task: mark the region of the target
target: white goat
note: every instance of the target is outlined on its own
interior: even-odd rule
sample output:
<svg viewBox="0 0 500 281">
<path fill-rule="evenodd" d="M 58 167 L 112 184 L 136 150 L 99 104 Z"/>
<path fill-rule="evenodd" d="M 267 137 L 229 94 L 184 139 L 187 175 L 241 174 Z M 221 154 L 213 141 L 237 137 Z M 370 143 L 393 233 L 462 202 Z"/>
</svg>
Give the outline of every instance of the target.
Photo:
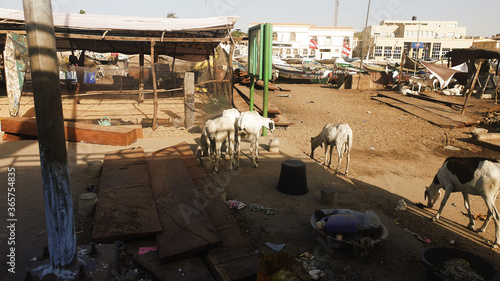
<svg viewBox="0 0 500 281">
<path fill-rule="evenodd" d="M 222 144 L 227 141 L 228 153 L 230 157 L 229 170 L 231 171 L 233 167 L 234 159 L 234 150 L 235 132 L 234 121 L 229 117 L 220 117 L 215 119 L 206 121 L 204 129 L 202 133 L 200 142 L 201 144 L 198 148 L 201 152 L 201 156 L 210 156 L 215 159 L 215 163 L 214 168 L 215 172 L 218 172 L 219 162 L 220 164 L 221 150 Z"/>
<path fill-rule="evenodd" d="M 352 142 L 353 136 L 352 131 L 348 124 L 334 124 L 330 123 L 325 125 L 319 135 L 311 138 L 311 152 L 310 157 L 314 159 L 314 150 L 319 146 L 323 147 L 323 143 L 325 146 L 325 154 L 324 165 L 327 166 L 328 154 L 329 151 L 330 157 L 328 163 L 328 167 L 331 167 L 333 149 L 334 145 L 337 149 L 338 155 L 338 163 L 336 173 L 338 173 L 341 162 L 343 155 L 343 153 L 347 153 L 347 159 L 346 166 L 345 175 L 348 175 L 348 170 L 350 158 L 350 150 L 352 146 Z"/>
<path fill-rule="evenodd" d="M 258 154 L 259 142 L 258 144 L 261 129 L 263 127 L 267 128 L 271 133 L 274 129 L 274 122 L 272 119 L 260 116 L 258 112 L 254 111 L 248 111 L 246 112 L 242 112 L 238 121 L 237 147 L 236 158 L 236 168 L 240 167 L 239 166 L 240 144 L 242 135 L 245 134 L 250 140 L 250 150 L 252 161 L 255 167 L 258 168 L 257 162 L 259 162 Z"/>
<path fill-rule="evenodd" d="M 462 89 L 463 91 L 464 86 L 459 84 L 456 84 L 454 88 L 441 90 L 443 95 L 448 95 L 452 96 L 456 95 L 457 96 L 461 95 Z"/>
<path fill-rule="evenodd" d="M 486 221 L 477 232 L 484 232 L 492 216 L 495 223 L 495 241 L 492 246 L 497 249 L 500 244 L 500 215 L 495 205 L 495 201 L 500 190 L 500 161 L 492 159 L 476 157 L 470 158 L 465 158 L 451 157 L 446 159 L 434 178 L 433 182 L 425 191 L 425 198 L 429 200 L 427 204 L 430 209 L 440 197 L 441 193 L 440 190 L 442 187 L 445 191 L 440 207 L 436 215 L 431 220 L 437 221 L 449 197 L 452 192 L 462 192 L 465 207 L 468 213 L 470 221 L 467 228 L 474 230 L 474 220 L 471 213 L 469 199 L 468 195 L 478 195 L 483 198 L 488 209 Z"/>
<path fill-rule="evenodd" d="M 421 92 L 423 86 L 424 91 L 427 87 L 428 87 L 432 89 L 432 90 L 436 90 L 437 84 L 439 82 L 437 78 L 432 78 L 424 79 L 416 76 L 412 76 L 409 80 L 409 86 L 411 85 L 415 85 L 415 83 L 418 87 L 418 92 Z"/>
<path fill-rule="evenodd" d="M 235 130 L 235 139 L 233 151 L 236 151 L 237 147 L 239 144 L 237 140 L 238 126 L 238 121 L 240 117 L 241 113 L 235 108 L 230 108 L 232 109 L 227 109 L 223 111 L 222 116 L 228 117 L 232 119 L 234 124 Z M 226 153 L 228 153 L 228 147 L 226 147 Z"/>
</svg>

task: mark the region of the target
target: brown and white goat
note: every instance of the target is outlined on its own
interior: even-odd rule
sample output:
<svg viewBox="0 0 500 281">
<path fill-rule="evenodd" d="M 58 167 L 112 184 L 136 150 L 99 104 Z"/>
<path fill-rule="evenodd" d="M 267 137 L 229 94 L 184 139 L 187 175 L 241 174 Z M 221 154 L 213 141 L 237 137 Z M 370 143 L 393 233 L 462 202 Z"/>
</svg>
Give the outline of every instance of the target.
<svg viewBox="0 0 500 281">
<path fill-rule="evenodd" d="M 437 221 L 449 197 L 452 192 L 461 192 L 464 199 L 464 204 L 469 216 L 470 221 L 467 228 L 474 230 L 474 220 L 470 210 L 469 195 L 478 195 L 482 197 L 488 209 L 486 221 L 477 232 L 484 232 L 492 216 L 495 224 L 495 241 L 492 246 L 497 249 L 500 244 L 500 215 L 495 205 L 495 201 L 500 190 L 500 161 L 492 159 L 476 157 L 468 158 L 449 157 L 445 161 L 435 176 L 433 182 L 425 191 L 425 197 L 428 201 L 427 205 L 431 208 L 439 198 L 441 193 L 440 190 L 442 187 L 445 191 L 439 210 L 432 220 Z"/>
</svg>

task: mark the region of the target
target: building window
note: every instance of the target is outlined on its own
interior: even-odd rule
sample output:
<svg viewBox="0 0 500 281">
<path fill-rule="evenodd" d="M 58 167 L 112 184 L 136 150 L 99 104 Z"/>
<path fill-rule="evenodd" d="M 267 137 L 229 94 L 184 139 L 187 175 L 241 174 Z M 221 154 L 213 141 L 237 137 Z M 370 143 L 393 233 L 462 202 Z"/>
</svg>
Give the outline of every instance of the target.
<svg viewBox="0 0 500 281">
<path fill-rule="evenodd" d="M 291 33 L 290 36 L 290 41 L 296 41 L 296 34 L 295 33 Z"/>
<path fill-rule="evenodd" d="M 308 50 L 307 49 L 303 49 L 303 56 L 307 56 L 308 54 Z"/>
<path fill-rule="evenodd" d="M 449 48 L 442 48 L 442 57 L 443 57 L 452 49 Z"/>
<path fill-rule="evenodd" d="M 396 59 L 401 59 L 401 49 L 403 48 L 399 47 L 395 47 L 393 58 Z"/>
<path fill-rule="evenodd" d="M 375 46 L 374 55 L 375 57 L 379 57 L 382 56 L 382 51 L 383 47 L 381 46 Z"/>
<path fill-rule="evenodd" d="M 391 56 L 392 50 L 392 46 L 385 46 L 384 49 L 384 58 L 390 58 Z"/>
<path fill-rule="evenodd" d="M 411 42 L 404 42 L 404 52 L 407 53 L 408 53 L 411 48 Z"/>
<path fill-rule="evenodd" d="M 316 54 L 316 50 L 314 49 L 312 49 L 310 54 L 311 56 L 315 56 Z"/>
<path fill-rule="evenodd" d="M 441 50 L 441 43 L 434 43 L 432 48 L 432 52 L 431 57 L 434 59 L 438 59 L 440 58 Z"/>
<path fill-rule="evenodd" d="M 298 49 L 294 49 L 293 53 L 294 55 L 298 55 L 299 54 L 299 50 Z"/>
<path fill-rule="evenodd" d="M 291 50 L 290 49 L 286 49 L 286 55 L 291 55 Z"/>
<path fill-rule="evenodd" d="M 409 36 L 408 32 L 409 34 L 408 30 L 405 30 L 404 35 L 404 37 L 408 37 Z"/>
<path fill-rule="evenodd" d="M 428 37 L 429 36 L 428 31 L 425 31 L 424 33 L 424 37 Z"/>
<path fill-rule="evenodd" d="M 312 39 L 314 41 L 317 43 L 318 43 L 318 37 L 317 36 L 313 36 Z"/>
<path fill-rule="evenodd" d="M 454 38 L 455 34 L 454 32 L 450 32 L 448 33 L 447 33 L 446 37 L 449 38 Z"/>
<path fill-rule="evenodd" d="M 332 44 L 332 40 L 331 37 L 326 37 L 325 41 L 325 45 L 330 46 Z"/>
<path fill-rule="evenodd" d="M 275 32 L 273 32 L 273 40 L 276 41 L 278 40 L 278 34 Z"/>
</svg>

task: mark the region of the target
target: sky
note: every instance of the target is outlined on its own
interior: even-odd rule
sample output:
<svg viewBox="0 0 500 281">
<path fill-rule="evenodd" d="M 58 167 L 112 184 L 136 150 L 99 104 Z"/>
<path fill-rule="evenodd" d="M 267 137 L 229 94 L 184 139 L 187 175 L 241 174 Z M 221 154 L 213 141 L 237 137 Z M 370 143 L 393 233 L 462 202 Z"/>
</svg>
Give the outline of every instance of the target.
<svg viewBox="0 0 500 281">
<path fill-rule="evenodd" d="M 247 32 L 250 23 L 304 23 L 319 26 L 333 26 L 335 4 L 335 0 L 297 1 L 293 0 L 204 0 L 62 0 L 52 0 L 52 7 L 54 12 L 69 13 L 78 13 L 80 9 L 92 14 L 156 17 L 164 17 L 170 12 L 174 13 L 180 18 L 193 18 L 225 16 L 240 16 L 234 28 Z M 368 19 L 368 25 L 376 25 L 382 20 L 411 20 L 412 16 L 416 16 L 418 20 L 458 20 L 458 25 L 467 27 L 467 36 L 479 36 L 490 37 L 500 33 L 500 0 L 481 0 L 477 1 L 457 0 L 421 0 L 417 1 L 399 0 L 371 0 L 370 15 Z M 340 0 L 338 26 L 355 28 L 355 31 L 362 31 L 365 25 L 367 11 L 369 0 Z M 0 8 L 5 8 L 22 10 L 22 0 L 0 0 Z"/>
</svg>

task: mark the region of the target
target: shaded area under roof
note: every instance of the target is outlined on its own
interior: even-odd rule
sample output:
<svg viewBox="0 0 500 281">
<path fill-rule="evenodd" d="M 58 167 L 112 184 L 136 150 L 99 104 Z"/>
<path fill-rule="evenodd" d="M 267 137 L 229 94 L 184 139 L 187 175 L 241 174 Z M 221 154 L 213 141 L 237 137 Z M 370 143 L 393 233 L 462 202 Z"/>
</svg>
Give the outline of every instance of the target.
<svg viewBox="0 0 500 281">
<path fill-rule="evenodd" d="M 155 53 L 161 55 L 167 55 L 190 61 L 201 61 L 206 59 L 220 43 L 228 41 L 229 32 L 234 26 L 238 17 L 223 17 L 191 19 L 128 17 L 109 15 L 92 15 L 86 14 L 54 13 L 54 28 L 56 36 L 56 42 L 58 51 L 83 49 L 96 52 L 117 52 L 127 54 L 137 54 L 142 51 L 146 54 L 150 54 L 150 42 L 155 41 Z M 7 9 L 0 9 L 0 32 L 5 33 L 9 31 L 24 33 L 24 15 L 22 11 Z M 2 36 L 0 43 L 2 50 L 6 38 Z"/>
</svg>

